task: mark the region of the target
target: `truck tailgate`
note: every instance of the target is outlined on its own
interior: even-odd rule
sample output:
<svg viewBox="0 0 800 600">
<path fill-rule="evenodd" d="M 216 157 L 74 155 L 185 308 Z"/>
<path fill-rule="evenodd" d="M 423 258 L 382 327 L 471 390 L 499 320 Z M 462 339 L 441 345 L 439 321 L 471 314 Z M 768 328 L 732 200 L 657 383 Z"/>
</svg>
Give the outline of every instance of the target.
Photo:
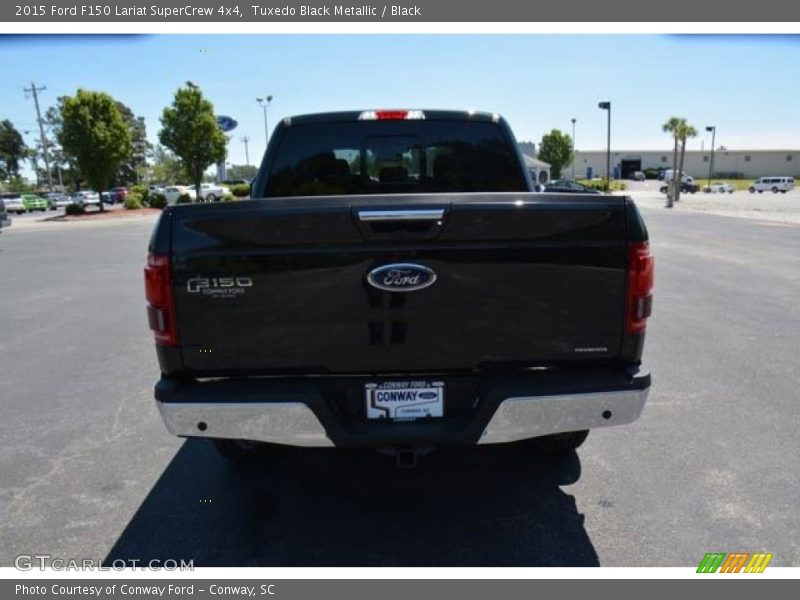
<svg viewBox="0 0 800 600">
<path fill-rule="evenodd" d="M 626 282 L 626 198 L 617 196 L 514 193 L 283 198 L 211 205 L 178 206 L 167 209 L 164 218 L 170 220 L 173 280 L 179 337 L 184 370 L 198 376 L 224 375 L 430 372 L 498 366 L 533 366 L 564 362 L 613 359 L 620 350 Z M 428 268 L 435 274 L 435 282 L 424 289 L 402 292 L 386 291 L 369 284 L 367 275 L 379 266 L 408 263 Z"/>
</svg>

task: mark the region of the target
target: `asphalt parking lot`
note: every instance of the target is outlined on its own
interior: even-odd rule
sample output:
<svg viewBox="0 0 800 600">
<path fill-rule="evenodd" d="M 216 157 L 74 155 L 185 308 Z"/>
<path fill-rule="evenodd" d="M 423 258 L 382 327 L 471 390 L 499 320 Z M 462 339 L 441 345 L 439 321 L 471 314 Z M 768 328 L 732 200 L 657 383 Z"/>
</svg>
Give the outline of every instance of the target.
<svg viewBox="0 0 800 600">
<path fill-rule="evenodd" d="M 800 566 L 800 467 L 798 341 L 800 330 L 800 225 L 644 207 L 657 262 L 655 313 L 648 330 L 645 360 L 655 379 L 642 419 L 630 426 L 593 432 L 581 450 L 554 463 L 520 446 L 439 450 L 426 457 L 418 470 L 397 470 L 390 460 L 372 451 L 285 450 L 255 468 L 235 470 L 222 461 L 207 442 L 175 439 L 165 431 L 151 397 L 158 370 L 144 314 L 142 272 L 152 217 L 85 224 L 51 223 L 25 227 L 22 220 L 0 235 L 0 396 L 4 410 L 0 435 L 0 566 L 10 566 L 17 554 L 46 553 L 60 558 L 193 559 L 197 566 L 322 565 L 694 566 L 710 551 L 774 552 L 773 565 Z"/>
</svg>

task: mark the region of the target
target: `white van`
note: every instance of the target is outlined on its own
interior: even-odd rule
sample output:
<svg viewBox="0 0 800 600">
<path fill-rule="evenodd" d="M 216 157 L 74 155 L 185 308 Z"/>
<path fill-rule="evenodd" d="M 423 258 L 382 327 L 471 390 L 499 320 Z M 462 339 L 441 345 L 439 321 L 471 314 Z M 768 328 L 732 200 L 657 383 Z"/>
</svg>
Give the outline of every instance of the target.
<svg viewBox="0 0 800 600">
<path fill-rule="evenodd" d="M 693 184 L 695 183 L 693 177 L 689 175 L 682 171 L 681 174 L 681 181 L 685 183 Z M 673 169 L 666 169 L 664 172 L 663 182 L 670 182 L 673 178 Z"/>
<path fill-rule="evenodd" d="M 761 177 L 750 184 L 749 191 L 751 193 L 769 191 L 776 193 L 780 192 L 785 193 L 793 189 L 794 185 L 794 177 Z"/>
</svg>

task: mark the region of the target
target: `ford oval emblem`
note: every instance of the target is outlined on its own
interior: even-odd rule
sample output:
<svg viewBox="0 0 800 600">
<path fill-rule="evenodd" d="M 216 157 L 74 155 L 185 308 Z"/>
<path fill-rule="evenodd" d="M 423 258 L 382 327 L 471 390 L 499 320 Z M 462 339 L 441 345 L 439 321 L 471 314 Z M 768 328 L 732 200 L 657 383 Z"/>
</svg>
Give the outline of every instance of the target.
<svg viewBox="0 0 800 600">
<path fill-rule="evenodd" d="M 236 120 L 229 116 L 223 115 L 218 115 L 216 118 L 218 125 L 223 132 L 229 132 L 236 128 L 238 124 Z"/>
<path fill-rule="evenodd" d="M 368 273 L 367 278 L 370 285 L 379 289 L 392 292 L 408 292 L 423 289 L 432 285 L 436 280 L 436 273 L 428 267 L 422 265 L 406 263 L 396 263 L 377 267 Z"/>
</svg>

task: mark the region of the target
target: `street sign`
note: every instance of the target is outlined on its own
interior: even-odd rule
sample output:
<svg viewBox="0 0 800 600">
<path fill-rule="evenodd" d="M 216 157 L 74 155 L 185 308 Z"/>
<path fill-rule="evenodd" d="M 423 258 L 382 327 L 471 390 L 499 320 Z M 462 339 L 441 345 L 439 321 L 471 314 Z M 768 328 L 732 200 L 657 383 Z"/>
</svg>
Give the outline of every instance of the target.
<svg viewBox="0 0 800 600">
<path fill-rule="evenodd" d="M 217 122 L 221 130 L 226 133 L 231 131 L 237 127 L 238 122 L 231 117 L 223 115 L 217 115 Z"/>
</svg>

